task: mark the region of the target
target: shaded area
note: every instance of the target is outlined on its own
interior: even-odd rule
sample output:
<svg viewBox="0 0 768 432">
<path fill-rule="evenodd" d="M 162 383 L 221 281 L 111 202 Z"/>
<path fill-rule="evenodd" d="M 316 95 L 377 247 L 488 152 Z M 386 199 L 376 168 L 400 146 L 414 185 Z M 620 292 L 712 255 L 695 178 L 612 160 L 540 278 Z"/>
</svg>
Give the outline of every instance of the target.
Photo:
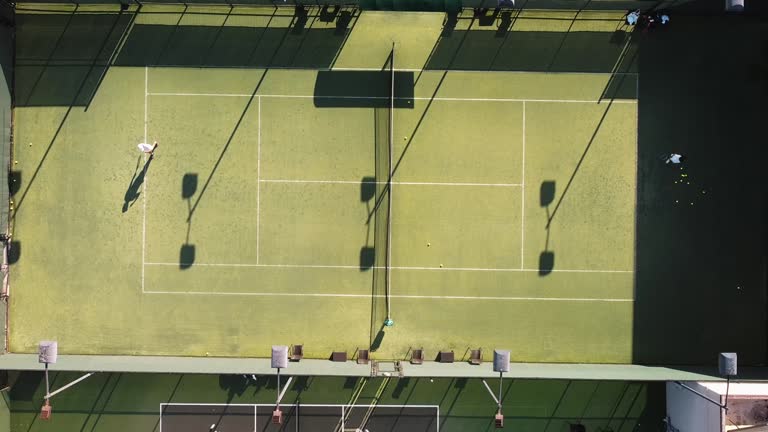
<svg viewBox="0 0 768 432">
<path fill-rule="evenodd" d="M 390 84 L 392 79 L 390 71 L 318 71 L 314 89 L 314 103 L 316 107 L 355 107 L 390 108 L 391 89 Z M 394 77 L 394 108 L 414 108 L 414 73 L 409 71 L 397 71 Z"/>
<path fill-rule="evenodd" d="M 139 24 L 134 26 L 114 64 L 122 66 L 194 66 L 217 67 L 264 67 L 329 68 L 346 36 L 347 29 L 303 27 L 302 20 L 295 17 L 289 27 L 265 28 L 261 27 L 166 25 Z"/>
<path fill-rule="evenodd" d="M 442 36 L 438 41 L 425 67 L 428 70 L 477 70 L 500 71 L 564 72 L 605 73 L 635 73 L 636 64 L 622 59 L 634 57 L 625 53 L 626 32 L 562 32 L 516 31 L 514 22 L 505 22 L 501 16 L 493 25 L 504 24 L 510 31 L 472 30 L 454 30 Z M 636 93 L 633 82 L 612 89 L 608 97 L 634 99 Z M 636 49 L 630 45 L 629 50 Z"/>
<path fill-rule="evenodd" d="M 162 430 L 173 432 L 177 431 L 208 430 L 211 425 L 215 425 L 215 430 L 226 431 L 253 430 L 254 420 L 254 407 L 236 406 L 207 406 L 203 407 L 191 406 L 165 405 L 160 420 Z M 233 376 L 237 379 L 243 382 L 242 376 Z"/>
<path fill-rule="evenodd" d="M 76 9 L 70 13 L 42 14 L 20 14 L 17 21 L 15 101 L 17 106 L 86 106 L 96 93 L 100 82 L 111 60 L 118 66 L 149 66 L 295 68 L 330 68 L 357 17 L 354 11 L 341 10 L 335 15 L 336 25 L 314 28 L 314 24 L 322 22 L 319 9 L 312 16 L 305 8 L 297 8 L 293 17 L 280 16 L 292 19 L 289 25 L 257 27 L 230 26 L 224 18 L 222 25 L 179 25 L 182 15 L 175 25 L 135 24 L 130 27 L 134 13 L 81 13 Z M 270 24 L 276 10 L 271 10 Z"/>
<path fill-rule="evenodd" d="M 270 423 L 271 410 L 277 390 L 274 376 L 257 376 L 255 380 L 241 375 L 97 374 L 82 383 L 59 395 L 54 404 L 54 419 L 59 432 L 79 432 L 87 425 L 91 432 L 111 431 L 119 427 L 158 431 L 160 420 L 164 431 L 207 430 L 214 423 L 219 431 L 252 430 L 256 419 L 259 431 L 277 430 Z M 371 378 L 358 385 L 359 380 L 342 377 L 294 378 L 294 383 L 286 392 L 283 409 L 286 430 L 295 430 L 298 422 L 301 430 L 323 431 L 326 425 L 333 430 L 341 416 L 341 407 L 309 407 L 303 400 L 326 404 L 348 404 L 354 392 L 358 405 L 349 410 L 346 425 L 353 428 L 365 423 L 372 432 L 386 425 L 385 430 L 432 430 L 430 424 L 434 419 L 433 408 L 385 408 L 377 405 L 438 405 L 440 409 L 440 430 L 491 431 L 495 405 L 479 379 L 409 378 L 397 380 Z M 505 408 L 505 427 L 514 430 L 568 431 L 568 424 L 583 424 L 591 431 L 659 431 L 664 414 L 665 402 L 664 383 L 505 379 L 502 391 Z M 45 385 L 40 372 L 12 373 L 11 413 L 14 430 L 29 430 L 37 421 Z M 76 373 L 52 373 L 52 386 L 56 388 L 77 377 Z M 197 406 L 164 405 L 162 420 L 158 415 L 158 404 L 178 401 L 213 404 Z M 496 380 L 488 380 L 493 389 L 498 384 Z M 254 419 L 254 402 L 265 405 L 257 406 Z M 369 403 L 375 404 L 369 412 Z"/>
<path fill-rule="evenodd" d="M 766 302 L 768 255 L 768 173 L 763 166 L 768 152 L 760 141 L 766 116 L 765 98 L 768 93 L 768 28 L 765 23 L 744 16 L 676 18 L 674 31 L 653 33 L 641 40 L 638 171 L 633 359 L 634 363 L 715 365 L 717 352 L 737 351 L 740 365 L 762 365 L 766 363 Z M 678 165 L 666 164 L 658 156 L 672 151 L 686 156 L 684 182 Z"/>
<path fill-rule="evenodd" d="M 179 266 L 181 270 L 190 268 L 195 263 L 196 249 L 195 245 L 190 244 L 190 236 L 192 221 L 192 199 L 197 191 L 198 183 L 198 173 L 185 173 L 182 178 L 182 185 L 181 198 L 187 202 L 188 213 L 188 217 L 186 221 L 187 227 L 185 240 L 180 249 L 179 260 Z"/>
<path fill-rule="evenodd" d="M 550 224 L 551 218 L 549 206 L 554 202 L 556 191 L 556 181 L 543 181 L 540 186 L 539 201 L 540 207 L 544 207 L 546 209 L 547 223 L 545 227 L 546 233 L 546 238 L 544 248 L 539 257 L 539 276 L 545 276 L 551 273 L 554 268 L 555 260 L 555 256 L 553 251 L 549 250 L 550 230 Z"/>
<path fill-rule="evenodd" d="M 111 54 L 116 48 L 122 34 L 131 20 L 132 14 L 112 13 L 66 14 L 18 14 L 16 24 L 16 77 L 14 85 L 16 106 L 86 105 L 90 97 L 95 91 L 100 78 L 106 67 Z"/>
</svg>

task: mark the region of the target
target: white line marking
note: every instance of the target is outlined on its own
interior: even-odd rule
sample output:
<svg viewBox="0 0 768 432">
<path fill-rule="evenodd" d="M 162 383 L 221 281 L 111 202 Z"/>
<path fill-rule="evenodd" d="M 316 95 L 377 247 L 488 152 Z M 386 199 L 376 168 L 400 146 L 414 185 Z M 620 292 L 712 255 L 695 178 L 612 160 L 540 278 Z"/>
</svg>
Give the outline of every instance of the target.
<svg viewBox="0 0 768 432">
<path fill-rule="evenodd" d="M 620 298 L 586 298 L 536 297 L 510 297 L 488 296 L 439 296 L 417 295 L 392 295 L 389 297 L 408 299 L 428 299 L 451 300 L 498 300 L 521 301 L 550 301 L 583 302 L 607 302 L 611 303 L 628 302 L 634 302 L 634 299 Z M 296 297 L 313 297 L 372 298 L 371 294 L 316 293 L 283 293 L 267 292 L 263 293 L 245 292 L 208 292 L 186 291 L 148 291 L 144 294 L 190 295 L 221 296 L 273 296 Z M 386 294 L 377 294 L 372 297 L 386 297 Z"/>
<path fill-rule="evenodd" d="M 195 263 L 191 266 L 212 267 L 254 267 L 277 268 L 297 268 L 320 269 L 353 269 L 359 271 L 360 267 L 356 265 L 288 264 L 260 264 L 238 263 Z M 539 272 L 539 268 L 531 269 L 509 268 L 482 268 L 460 267 L 426 267 L 404 266 L 390 266 L 390 269 L 408 271 L 414 270 L 423 271 L 475 271 L 498 272 Z M 624 273 L 631 274 L 635 271 L 629 270 L 597 270 L 575 269 L 553 269 L 552 272 L 569 273 Z M 179 266 L 179 262 L 149 262 L 144 265 L 151 266 Z M 386 266 L 373 266 L 372 269 L 386 269 Z"/>
<path fill-rule="evenodd" d="M 260 232 L 259 233 L 260 225 L 260 186 L 261 182 L 260 175 L 260 165 L 261 129 L 261 95 L 258 98 L 258 127 L 257 150 L 257 204 L 256 227 L 256 263 L 259 264 L 259 254 Z"/>
<path fill-rule="evenodd" d="M 417 97 L 409 98 L 397 97 L 394 99 L 413 100 L 456 101 L 477 102 L 528 102 L 551 103 L 600 103 L 600 100 L 550 99 L 532 99 L 510 98 L 476 98 L 428 97 Z M 370 96 L 326 96 L 304 95 L 264 94 L 260 97 L 271 98 L 322 99 L 351 99 L 380 100 L 389 99 L 389 97 Z M 160 92 L 148 94 L 151 96 L 190 96 L 213 97 L 251 97 L 251 94 L 220 93 L 171 93 Z M 622 104 L 636 104 L 637 100 L 614 100 L 613 103 Z"/>
<path fill-rule="evenodd" d="M 524 252 L 525 230 L 525 160 L 526 138 L 526 103 L 523 101 L 522 118 L 522 179 L 521 202 L 521 263 L 520 268 L 524 269 Z"/>
<path fill-rule="evenodd" d="M 488 74 L 551 75 L 575 75 L 588 76 L 633 75 L 638 75 L 638 72 L 583 72 L 561 71 L 554 71 L 542 72 L 513 70 L 509 71 L 505 70 L 487 70 L 453 69 L 447 70 L 441 69 L 394 68 L 394 72 L 415 72 L 436 73 L 442 74 L 447 72 L 452 74 L 457 73 L 473 73 Z M 282 71 L 295 71 L 316 72 L 321 71 L 325 72 L 332 71 L 365 71 L 382 72 L 382 68 L 346 67 L 338 67 L 314 69 L 309 70 L 304 68 L 296 67 L 274 66 L 270 66 L 270 69 Z M 166 68 L 191 68 L 187 65 L 179 65 L 169 64 L 162 66 Z M 227 69 L 233 70 L 237 69 L 244 70 L 265 70 L 259 68 L 225 67 Z M 318 18 L 314 15 L 313 18 Z"/>
<path fill-rule="evenodd" d="M 142 293 L 145 292 L 145 273 L 146 251 L 146 224 L 147 188 L 147 174 L 145 171 L 144 176 L 144 181 L 142 186 L 143 190 L 143 210 L 142 233 L 142 258 L 141 283 Z M 148 139 L 148 67 L 145 67 L 145 84 L 144 107 L 144 142 L 146 143 Z M 144 161 L 146 165 L 146 155 L 144 155 Z"/>
<path fill-rule="evenodd" d="M 274 407 L 275 403 L 260 403 L 254 404 L 232 403 L 182 403 L 172 402 L 170 403 L 161 403 L 161 406 L 190 406 L 213 407 Z M 370 406 L 369 404 L 354 404 L 350 405 L 344 404 L 323 404 L 301 403 L 300 406 L 305 407 L 315 407 L 340 408 L 344 406 L 355 408 L 356 407 L 366 408 Z M 377 407 L 388 408 L 437 408 L 437 405 L 385 404 L 376 404 Z M 288 404 L 280 403 L 280 406 L 289 407 L 294 407 L 298 404 Z"/>
<path fill-rule="evenodd" d="M 472 186 L 495 187 L 520 187 L 524 184 L 508 183 L 479 183 L 445 182 L 396 182 L 394 181 L 390 184 L 397 185 L 416 185 L 439 186 Z M 313 183 L 326 184 L 351 184 L 358 185 L 362 182 L 359 180 L 316 180 L 294 179 L 261 179 L 260 182 L 269 183 L 305 183 L 309 184 Z M 389 182 L 370 182 L 370 184 L 376 184 L 385 185 Z"/>
</svg>

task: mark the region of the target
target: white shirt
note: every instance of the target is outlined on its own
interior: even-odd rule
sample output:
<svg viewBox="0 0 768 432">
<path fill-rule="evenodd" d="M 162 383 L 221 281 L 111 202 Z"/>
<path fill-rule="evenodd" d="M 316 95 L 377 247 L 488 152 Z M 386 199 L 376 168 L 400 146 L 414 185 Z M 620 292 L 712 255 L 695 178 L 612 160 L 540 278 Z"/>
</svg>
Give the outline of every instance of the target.
<svg viewBox="0 0 768 432">
<path fill-rule="evenodd" d="M 675 164 L 679 164 L 681 161 L 681 159 L 682 155 L 677 154 L 673 154 L 669 157 L 668 161 L 670 161 Z"/>
<path fill-rule="evenodd" d="M 639 17 L 639 13 L 635 11 L 629 13 L 626 18 L 628 24 L 631 25 L 636 25 L 638 21 Z"/>
<path fill-rule="evenodd" d="M 137 146 L 140 151 L 147 153 L 152 151 L 154 147 L 153 144 L 143 143 L 141 143 Z"/>
<path fill-rule="evenodd" d="M 661 20 L 662 24 L 667 24 L 670 20 L 669 16 L 665 14 L 664 13 L 661 17 Z"/>
</svg>

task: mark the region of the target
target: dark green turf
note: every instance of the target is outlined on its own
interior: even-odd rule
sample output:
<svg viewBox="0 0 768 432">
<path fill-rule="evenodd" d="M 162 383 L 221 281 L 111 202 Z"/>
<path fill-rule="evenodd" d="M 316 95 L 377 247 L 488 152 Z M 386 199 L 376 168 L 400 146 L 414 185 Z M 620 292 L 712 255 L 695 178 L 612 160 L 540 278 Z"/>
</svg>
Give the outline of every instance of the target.
<svg viewBox="0 0 768 432">
<path fill-rule="evenodd" d="M 247 381 L 242 375 L 203 375 L 97 374 L 71 389 L 52 399 L 54 417 L 48 422 L 37 419 L 44 387 L 43 374 L 35 372 L 25 372 L 18 377 L 10 393 L 12 432 L 55 431 L 59 432 L 158 431 L 160 403 L 269 404 L 273 402 L 277 390 L 275 377 L 258 377 L 257 382 Z M 568 424 L 583 423 L 591 431 L 658 431 L 663 417 L 664 396 L 662 383 L 651 384 L 615 381 L 505 380 L 502 390 L 507 430 L 557 432 L 567 430 Z M 422 378 L 386 379 L 295 377 L 283 400 L 283 404 L 321 404 L 438 405 L 440 409 L 440 431 L 491 431 L 496 406 L 480 380 L 474 379 L 434 379 Z M 77 377 L 74 373 L 53 373 L 52 384 L 55 388 Z M 200 417 L 199 430 L 208 430 L 207 418 Z M 492 380 L 488 383 L 496 391 L 498 381 Z M 360 415 L 354 408 L 352 418 Z M 300 411 L 308 416 L 313 410 Z"/>
</svg>

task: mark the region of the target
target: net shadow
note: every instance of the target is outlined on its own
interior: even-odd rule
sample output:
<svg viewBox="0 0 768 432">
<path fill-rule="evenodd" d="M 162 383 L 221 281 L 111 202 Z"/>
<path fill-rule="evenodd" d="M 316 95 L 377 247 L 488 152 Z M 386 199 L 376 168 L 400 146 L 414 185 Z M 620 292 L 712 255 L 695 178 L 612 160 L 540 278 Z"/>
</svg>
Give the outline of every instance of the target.
<svg viewBox="0 0 768 432">
<path fill-rule="evenodd" d="M 337 108 L 390 108 L 390 87 L 391 75 L 390 71 L 320 71 L 317 76 L 314 88 L 314 106 L 322 108 L 332 107 Z M 414 73 L 407 71 L 395 71 L 395 93 L 394 108 L 414 109 Z"/>
</svg>

